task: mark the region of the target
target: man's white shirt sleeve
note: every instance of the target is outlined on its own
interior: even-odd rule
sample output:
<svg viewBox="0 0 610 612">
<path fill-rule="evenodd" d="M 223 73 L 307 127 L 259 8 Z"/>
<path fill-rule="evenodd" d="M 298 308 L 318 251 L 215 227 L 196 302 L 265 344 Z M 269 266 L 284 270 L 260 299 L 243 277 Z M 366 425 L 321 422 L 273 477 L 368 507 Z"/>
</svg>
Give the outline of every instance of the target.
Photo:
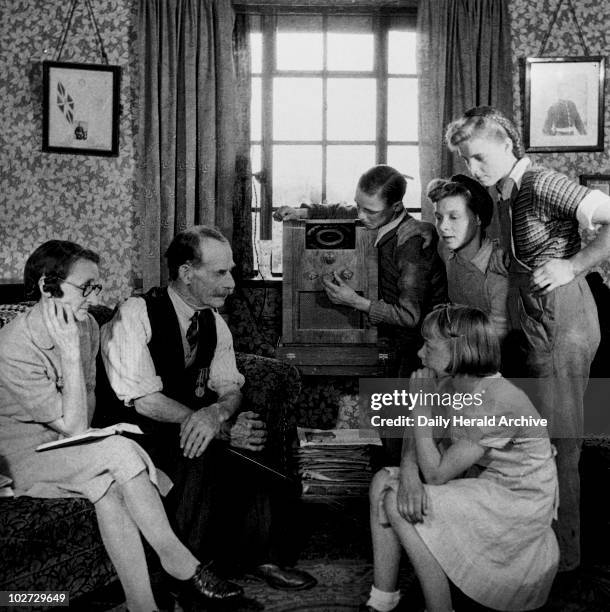
<svg viewBox="0 0 610 612">
<path fill-rule="evenodd" d="M 162 379 L 157 374 L 148 346 L 151 336 L 151 329 L 145 300 L 141 298 L 129 298 L 120 307 L 117 314 L 101 329 L 101 345 L 102 355 L 110 383 L 118 398 L 128 406 L 132 406 L 135 399 L 163 390 Z"/>
<path fill-rule="evenodd" d="M 591 221 L 597 209 L 601 207 L 610 208 L 610 197 L 601 191 L 596 189 L 593 189 L 585 196 L 578 206 L 576 214 L 579 225 L 582 229 L 587 229 L 591 230 L 596 229 L 595 224 Z"/>
<path fill-rule="evenodd" d="M 153 360 L 148 347 L 152 334 L 146 303 L 143 298 L 129 298 L 120 307 L 114 318 L 102 328 L 101 335 L 102 355 L 110 383 L 118 398 L 128 406 L 132 406 L 135 399 L 157 392 L 163 392 L 163 384 L 161 378 L 157 375 Z M 245 379 L 237 369 L 231 332 L 220 315 L 214 312 L 217 336 L 217 344 L 210 368 L 208 387 L 220 396 L 230 392 L 237 391 L 243 386 Z"/>
<path fill-rule="evenodd" d="M 238 370 L 236 364 L 232 335 L 227 325 L 223 319 L 218 313 L 214 313 L 216 326 L 217 338 L 217 344 L 213 359 L 210 368 L 208 387 L 220 397 L 227 393 L 239 390 L 243 385 L 245 381 L 244 377 Z"/>
</svg>

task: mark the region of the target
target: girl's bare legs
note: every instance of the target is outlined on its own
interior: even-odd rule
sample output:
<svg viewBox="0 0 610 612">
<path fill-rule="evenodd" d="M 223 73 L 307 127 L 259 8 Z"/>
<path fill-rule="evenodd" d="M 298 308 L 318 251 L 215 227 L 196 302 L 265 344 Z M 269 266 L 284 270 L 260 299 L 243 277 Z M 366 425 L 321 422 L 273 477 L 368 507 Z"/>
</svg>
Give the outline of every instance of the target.
<svg viewBox="0 0 610 612">
<path fill-rule="evenodd" d="M 402 518 L 397 511 L 396 493 L 391 491 L 386 494 L 384 506 L 389 520 L 395 533 L 402 543 L 414 568 L 423 592 L 428 612 L 452 612 L 452 606 L 449 582 L 444 572 L 423 541 L 414 526 Z"/>
<path fill-rule="evenodd" d="M 385 470 L 381 470 L 375 474 L 372 481 L 369 494 L 370 504 L 370 523 L 372 538 L 374 565 L 374 586 L 381 591 L 390 592 L 396 591 L 398 578 L 399 566 L 402 550 L 400 541 L 393 529 L 389 526 L 384 527 L 380 523 L 379 513 L 381 493 L 384 489 L 389 478 L 389 473 Z"/>
<path fill-rule="evenodd" d="M 107 552 L 116 570 L 125 593 L 127 607 L 133 612 L 149 612 L 158 608 L 154 600 L 150 582 L 146 560 L 139 530 L 129 513 L 124 503 L 118 486 L 114 483 L 102 498 L 94 504 L 101 536 Z"/>
</svg>

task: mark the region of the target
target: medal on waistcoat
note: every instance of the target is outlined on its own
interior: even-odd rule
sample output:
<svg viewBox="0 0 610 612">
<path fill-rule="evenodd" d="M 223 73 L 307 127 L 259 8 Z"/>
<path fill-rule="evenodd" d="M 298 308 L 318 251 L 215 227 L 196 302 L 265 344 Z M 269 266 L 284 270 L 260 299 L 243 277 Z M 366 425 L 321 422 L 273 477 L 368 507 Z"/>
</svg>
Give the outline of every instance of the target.
<svg viewBox="0 0 610 612">
<path fill-rule="evenodd" d="M 209 376 L 209 368 L 199 368 L 195 388 L 195 396 L 198 398 L 203 398 L 206 392 L 206 389 Z"/>
</svg>

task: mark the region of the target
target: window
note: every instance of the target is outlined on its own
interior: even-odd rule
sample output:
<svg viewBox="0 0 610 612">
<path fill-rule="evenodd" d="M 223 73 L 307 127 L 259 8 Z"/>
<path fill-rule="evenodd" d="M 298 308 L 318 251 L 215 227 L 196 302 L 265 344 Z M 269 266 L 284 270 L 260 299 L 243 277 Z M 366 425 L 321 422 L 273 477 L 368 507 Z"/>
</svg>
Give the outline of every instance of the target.
<svg viewBox="0 0 610 612">
<path fill-rule="evenodd" d="M 368 168 L 378 163 L 390 164 L 410 177 L 405 202 L 411 211 L 420 211 L 420 194 L 418 156 L 418 122 L 414 16 L 371 14 L 345 15 L 329 13 L 312 15 L 262 15 L 251 18 L 251 151 L 253 172 L 257 178 L 253 185 L 252 217 L 255 242 L 255 264 L 264 275 L 281 273 L 282 224 L 272 221 L 272 210 L 285 205 L 298 207 L 300 203 L 353 202 L 356 180 Z"/>
</svg>

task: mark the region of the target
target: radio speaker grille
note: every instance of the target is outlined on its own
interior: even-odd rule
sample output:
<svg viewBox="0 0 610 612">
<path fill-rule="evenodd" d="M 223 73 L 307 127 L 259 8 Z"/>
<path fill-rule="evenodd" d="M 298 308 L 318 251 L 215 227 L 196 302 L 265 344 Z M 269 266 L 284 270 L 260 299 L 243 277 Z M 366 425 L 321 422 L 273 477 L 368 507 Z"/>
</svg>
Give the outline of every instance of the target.
<svg viewBox="0 0 610 612">
<path fill-rule="evenodd" d="M 322 329 L 345 330 L 353 330 L 362 329 L 364 325 L 363 317 L 360 312 L 348 307 L 336 305 L 331 302 L 324 291 L 310 291 L 312 292 L 298 291 L 299 315 L 298 320 L 300 329 Z"/>
</svg>

